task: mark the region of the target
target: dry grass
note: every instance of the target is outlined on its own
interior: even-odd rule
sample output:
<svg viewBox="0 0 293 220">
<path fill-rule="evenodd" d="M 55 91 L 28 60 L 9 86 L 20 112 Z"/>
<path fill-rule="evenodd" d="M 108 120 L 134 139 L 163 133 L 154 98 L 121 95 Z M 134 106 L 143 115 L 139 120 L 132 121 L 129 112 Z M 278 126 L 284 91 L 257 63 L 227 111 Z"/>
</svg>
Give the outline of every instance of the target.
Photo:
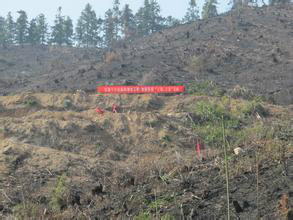
<svg viewBox="0 0 293 220">
<path fill-rule="evenodd" d="M 121 54 L 120 54 L 116 52 L 109 52 L 107 53 L 106 54 L 104 58 L 105 62 L 105 63 L 110 64 L 114 61 L 121 61 L 122 59 L 122 58 Z"/>
</svg>

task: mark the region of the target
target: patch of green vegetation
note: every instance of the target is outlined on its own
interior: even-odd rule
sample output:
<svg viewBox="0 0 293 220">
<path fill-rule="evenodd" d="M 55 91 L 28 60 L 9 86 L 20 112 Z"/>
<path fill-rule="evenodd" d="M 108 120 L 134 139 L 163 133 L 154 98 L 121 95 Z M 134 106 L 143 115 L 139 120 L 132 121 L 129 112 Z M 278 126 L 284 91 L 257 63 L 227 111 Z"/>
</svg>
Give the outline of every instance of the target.
<svg viewBox="0 0 293 220">
<path fill-rule="evenodd" d="M 71 100 L 69 99 L 65 99 L 63 105 L 64 103 L 64 108 L 67 109 L 71 108 L 73 105 Z"/>
<path fill-rule="evenodd" d="M 67 191 L 66 175 L 64 174 L 59 177 L 58 178 L 54 190 L 53 188 L 52 196 L 50 200 L 49 205 L 52 210 L 57 212 L 59 211 L 66 206 L 66 202 L 67 203 L 65 199 Z"/>
<path fill-rule="evenodd" d="M 40 209 L 39 205 L 29 202 L 23 202 L 13 207 L 13 216 L 14 216 L 16 220 L 29 219 L 33 219 L 37 218 L 40 213 Z"/>
<path fill-rule="evenodd" d="M 162 141 L 165 143 L 171 143 L 172 140 L 171 140 L 170 136 L 166 135 L 162 137 Z"/>
<path fill-rule="evenodd" d="M 142 198 L 139 198 L 139 200 L 137 200 L 138 198 L 135 199 L 136 202 L 140 201 L 139 203 L 144 205 L 144 207 L 142 211 L 135 217 L 133 218 L 136 220 L 145 220 L 154 219 L 151 215 L 150 213 L 152 213 L 156 211 L 161 210 L 164 208 L 169 206 L 175 202 L 175 197 L 172 193 L 172 195 L 164 195 L 160 196 L 154 200 L 150 201 L 148 201 Z M 165 214 L 159 218 L 157 219 L 164 220 L 175 220 L 175 218 L 170 214 Z"/>
<path fill-rule="evenodd" d="M 176 219 L 173 215 L 166 213 L 168 214 L 163 215 L 160 219 L 161 220 L 175 220 Z"/>
<path fill-rule="evenodd" d="M 173 203 L 174 201 L 174 196 L 172 195 L 163 195 L 165 196 L 161 196 L 155 199 L 155 200 L 148 204 L 148 209 L 151 210 L 158 210 L 163 208 Z"/>
<path fill-rule="evenodd" d="M 223 117 L 225 121 L 225 123 L 228 127 L 229 128 L 239 128 L 240 124 L 240 120 L 230 111 L 226 109 L 221 105 L 215 102 L 212 102 L 207 100 L 205 101 L 201 101 L 196 103 L 195 107 L 195 111 L 196 115 L 200 117 L 200 122 L 203 124 L 219 125 Z"/>
<path fill-rule="evenodd" d="M 148 214 L 150 213 L 143 212 L 139 213 L 135 218 L 134 216 L 134 220 L 152 220 L 151 216 Z"/>
<path fill-rule="evenodd" d="M 264 106 L 260 103 L 256 101 L 251 101 L 249 102 L 241 108 L 241 112 L 246 116 L 251 116 L 257 114 L 258 114 L 263 117 L 267 117 L 269 114 L 268 110 L 264 108 Z"/>
<path fill-rule="evenodd" d="M 145 124 L 146 126 L 153 127 L 158 127 L 160 123 L 160 121 L 158 120 L 152 120 L 150 121 L 146 121 Z"/>
<path fill-rule="evenodd" d="M 28 99 L 24 101 L 24 105 L 29 108 L 35 107 L 39 106 L 39 104 L 37 100 L 35 99 Z"/>
<path fill-rule="evenodd" d="M 222 89 L 212 81 L 203 81 L 199 82 L 195 82 L 191 84 L 187 91 L 188 91 L 189 94 L 200 95 L 205 95 L 219 97 L 223 96 L 225 93 L 226 92 Z"/>
<path fill-rule="evenodd" d="M 242 127 L 242 122 L 243 118 L 240 117 L 234 112 L 230 108 L 230 104 L 229 100 L 225 96 L 219 100 L 218 99 L 210 100 L 204 100 L 196 103 L 195 108 L 195 114 L 198 116 L 199 120 L 193 124 L 194 132 L 199 135 L 206 145 L 218 147 L 222 146 L 223 133 L 222 128 L 222 119 L 224 119 L 224 124 L 225 122 L 227 141 L 234 141 L 234 137 L 238 135 L 236 134 L 241 131 Z"/>
<path fill-rule="evenodd" d="M 228 92 L 228 95 L 233 98 L 238 99 L 240 98 L 241 99 L 253 101 L 259 102 L 264 101 L 266 101 L 265 97 L 254 94 L 252 91 L 242 86 L 238 85 L 236 85 L 232 90 L 231 88 Z"/>
<path fill-rule="evenodd" d="M 291 141 L 293 138 L 293 130 L 290 126 L 286 125 L 277 125 L 275 129 L 274 134 L 279 140 L 284 141 Z"/>
</svg>

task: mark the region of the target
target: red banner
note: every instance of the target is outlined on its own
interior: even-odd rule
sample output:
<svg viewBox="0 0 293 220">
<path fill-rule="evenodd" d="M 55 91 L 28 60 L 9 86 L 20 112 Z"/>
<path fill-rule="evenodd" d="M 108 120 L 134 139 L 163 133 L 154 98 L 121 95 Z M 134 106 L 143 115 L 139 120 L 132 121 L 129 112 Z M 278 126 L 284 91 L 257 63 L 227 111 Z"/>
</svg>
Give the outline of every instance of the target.
<svg viewBox="0 0 293 220">
<path fill-rule="evenodd" d="M 185 88 L 184 86 L 99 86 L 101 87 L 97 87 L 97 92 L 102 93 L 122 94 L 134 94 L 153 93 L 180 93 L 184 92 Z"/>
</svg>

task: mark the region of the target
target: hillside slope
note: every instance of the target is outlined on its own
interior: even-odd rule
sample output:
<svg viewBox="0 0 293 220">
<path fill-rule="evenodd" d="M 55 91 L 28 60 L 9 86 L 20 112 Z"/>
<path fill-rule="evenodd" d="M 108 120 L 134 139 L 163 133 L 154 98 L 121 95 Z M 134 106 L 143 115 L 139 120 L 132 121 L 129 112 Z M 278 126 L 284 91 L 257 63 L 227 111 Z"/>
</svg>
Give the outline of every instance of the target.
<svg viewBox="0 0 293 220">
<path fill-rule="evenodd" d="M 29 47 L 0 49 L 0 58 L 1 75 L 0 90 L 2 94 L 29 90 L 34 91 L 70 91 L 78 89 L 89 90 L 94 90 L 97 84 L 110 83 L 125 83 L 125 80 L 135 83 L 151 84 L 156 83 L 166 84 L 179 83 L 187 84 L 195 80 L 213 80 L 225 88 L 229 88 L 239 84 L 250 89 L 259 94 L 264 95 L 272 101 L 281 104 L 293 103 L 293 78 L 292 74 L 293 66 L 293 47 L 291 43 L 293 38 L 293 5 L 266 7 L 256 9 L 244 8 L 240 13 L 235 12 L 166 30 L 147 37 L 135 40 L 130 43 L 123 43 L 110 54 L 94 49 L 78 49 L 46 47 L 33 49 Z M 23 73 L 31 77 L 22 77 Z"/>
<path fill-rule="evenodd" d="M 259 207 L 261 219 L 284 219 L 291 206 L 288 202 L 279 207 L 280 196 L 286 196 L 292 201 L 293 158 L 292 153 L 292 112 L 286 108 L 267 104 L 258 105 L 253 101 L 190 95 L 169 97 L 149 95 L 115 96 L 90 95 L 78 92 L 74 94 L 68 93 L 50 93 L 20 94 L 12 96 L 0 97 L 0 219 L 16 217 L 20 219 L 102 219 L 226 219 L 225 176 L 222 148 L 222 126 L 218 119 L 222 113 L 225 117 L 227 139 L 232 147 L 228 148 L 230 179 L 231 219 L 256 219 L 257 211 L 256 179 L 257 174 L 256 151 L 258 154 L 259 174 Z M 195 147 L 199 139 L 206 143 L 201 155 L 205 160 L 198 159 Z M 241 147 L 244 151 L 238 156 L 233 153 L 235 147 Z M 119 106 L 118 113 L 112 113 L 111 108 L 114 102 Z M 96 106 L 106 111 L 102 116 L 95 111 Z M 260 113 L 262 122 L 255 119 L 255 112 Z M 238 210 L 234 203 L 238 203 L 243 211 Z"/>
</svg>

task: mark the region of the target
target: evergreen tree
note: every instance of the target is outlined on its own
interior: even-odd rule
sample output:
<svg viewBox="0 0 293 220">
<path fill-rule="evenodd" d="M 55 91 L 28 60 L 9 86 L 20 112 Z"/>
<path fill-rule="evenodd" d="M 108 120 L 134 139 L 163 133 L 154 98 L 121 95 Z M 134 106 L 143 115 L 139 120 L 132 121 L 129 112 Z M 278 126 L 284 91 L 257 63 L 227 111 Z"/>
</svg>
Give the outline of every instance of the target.
<svg viewBox="0 0 293 220">
<path fill-rule="evenodd" d="M 126 4 L 122 12 L 121 18 L 122 26 L 122 32 L 124 36 L 125 39 L 127 39 L 131 37 L 131 36 L 135 34 L 135 21 L 134 16 L 131 9 L 130 8 L 128 4 Z"/>
<path fill-rule="evenodd" d="M 96 13 L 95 12 L 90 4 L 87 4 L 85 8 L 82 12 L 80 17 L 78 20 L 76 28 L 76 39 L 78 42 L 78 44 L 84 46 L 89 47 L 89 46 L 93 47 L 97 46 L 97 45 L 101 38 L 99 36 L 99 30 L 102 22 L 101 19 L 97 19 Z"/>
<path fill-rule="evenodd" d="M 0 16 L 0 44 L 2 47 L 6 47 L 7 41 L 7 28 L 5 18 Z"/>
<path fill-rule="evenodd" d="M 19 16 L 16 22 L 16 42 L 20 45 L 22 45 L 27 42 L 28 34 L 28 20 L 26 12 L 22 10 L 18 11 Z"/>
<path fill-rule="evenodd" d="M 104 38 L 105 46 L 109 48 L 111 48 L 113 45 L 115 41 L 115 30 L 114 19 L 113 12 L 110 8 L 105 14 L 104 27 Z"/>
<path fill-rule="evenodd" d="M 242 6 L 242 0 L 232 0 L 228 3 L 231 4 L 232 4 L 232 9 L 234 9 L 238 8 Z"/>
<path fill-rule="evenodd" d="M 52 43 L 57 43 L 55 44 L 62 45 L 64 43 L 65 35 L 64 27 L 65 19 L 63 15 L 62 14 L 62 9 L 60 6 L 58 9 L 58 12 L 54 21 L 54 26 L 52 27 L 51 40 Z"/>
<path fill-rule="evenodd" d="M 185 22 L 193 22 L 199 19 L 199 12 L 196 2 L 196 0 L 190 0 L 189 4 L 189 8 L 188 8 L 185 16 L 184 19 Z"/>
<path fill-rule="evenodd" d="M 162 29 L 163 27 L 163 22 L 164 20 L 160 14 L 161 12 L 160 6 L 157 2 L 156 0 L 150 0 L 150 19 L 149 24 L 151 32 L 152 33 L 153 33 Z"/>
<path fill-rule="evenodd" d="M 120 19 L 121 17 L 120 4 L 119 0 L 114 0 L 113 8 L 112 12 L 113 11 L 114 27 L 114 36 L 115 40 L 118 40 L 119 39 L 119 35 L 121 28 L 122 25 Z"/>
<path fill-rule="evenodd" d="M 38 15 L 36 19 L 36 23 L 38 31 L 39 43 L 43 45 L 46 44 L 48 35 L 48 25 L 46 21 L 45 15 L 43 14 L 39 14 L 41 15 Z"/>
<path fill-rule="evenodd" d="M 171 16 L 167 16 L 169 17 L 165 18 L 165 26 L 168 27 L 172 27 L 177 26 L 181 24 L 181 21 L 178 19 Z"/>
<path fill-rule="evenodd" d="M 10 11 L 7 15 L 6 19 L 7 35 L 7 43 L 10 45 L 14 44 L 15 40 L 15 31 L 16 25 L 11 14 L 11 13 Z"/>
<path fill-rule="evenodd" d="M 64 43 L 68 46 L 72 46 L 73 42 L 73 23 L 72 19 L 68 16 L 67 16 L 64 22 Z"/>
<path fill-rule="evenodd" d="M 40 44 L 40 38 L 39 31 L 37 25 L 36 19 L 32 19 L 30 22 L 28 30 L 28 42 L 33 45 Z"/>
<path fill-rule="evenodd" d="M 151 29 L 150 25 L 151 15 L 151 8 L 149 0 L 144 0 L 144 6 L 140 8 L 139 9 L 135 16 L 136 21 L 137 25 L 137 30 L 139 35 L 147 35 L 150 33 Z"/>
<path fill-rule="evenodd" d="M 204 6 L 203 5 L 202 17 L 205 19 L 213 17 L 218 15 L 217 10 L 216 4 L 217 6 L 217 0 L 206 0 Z"/>
<path fill-rule="evenodd" d="M 54 22 L 54 26 L 52 28 L 51 39 L 51 43 L 56 43 L 54 44 L 62 45 L 67 44 L 65 45 L 70 46 L 72 45 L 73 37 L 73 23 L 71 18 L 67 16 L 66 19 L 62 14 L 62 8 L 60 7 L 58 8 L 58 12 L 57 14 Z"/>
</svg>

